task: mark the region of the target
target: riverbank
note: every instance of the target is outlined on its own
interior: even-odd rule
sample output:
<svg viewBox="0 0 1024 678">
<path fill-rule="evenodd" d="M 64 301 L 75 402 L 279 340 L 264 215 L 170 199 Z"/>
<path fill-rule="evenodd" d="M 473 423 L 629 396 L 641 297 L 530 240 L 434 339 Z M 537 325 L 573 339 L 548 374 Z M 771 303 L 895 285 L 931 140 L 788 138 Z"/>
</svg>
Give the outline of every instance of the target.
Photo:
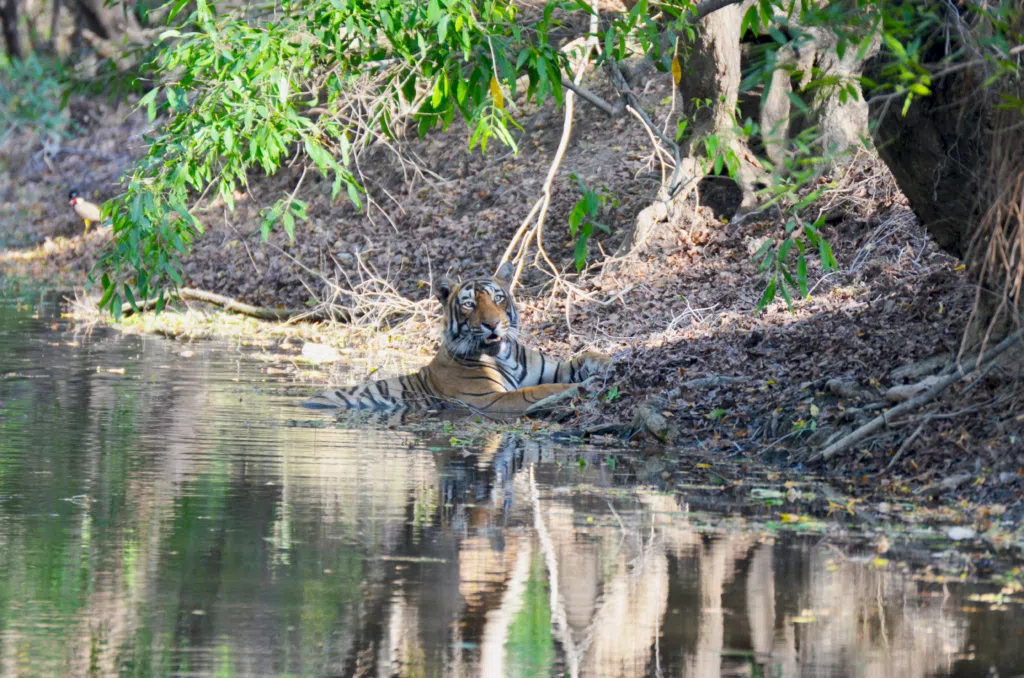
<svg viewBox="0 0 1024 678">
<path fill-rule="evenodd" d="M 663 225 L 637 256 L 551 289 L 542 273 L 529 269 L 519 295 L 527 343 L 561 357 L 589 348 L 615 354 L 618 363 L 601 390 L 558 419 L 572 431 L 626 432 L 645 402 L 664 418 L 663 438 L 699 451 L 760 456 L 800 466 L 840 432 L 868 421 L 894 404 L 885 397 L 892 387 L 929 376 L 896 371 L 932 358 L 947 362 L 956 352 L 973 300 L 957 261 L 938 251 L 911 213 L 884 166 L 866 152 L 831 177 L 818 206 L 829 217 L 823 232 L 832 245 L 840 272 L 825 276 L 815 261 L 809 263 L 812 294 L 789 311 L 780 299 L 761 314 L 752 313 L 764 288 L 750 257 L 778 227 L 770 222 L 728 223 L 736 204 L 724 181 L 706 179 L 687 223 Z M 121 329 L 195 338 L 214 335 L 262 337 L 299 351 L 305 342 L 336 350 L 347 381 L 402 372 L 428 361 L 436 341 L 437 304 L 429 299 L 430 282 L 440 275 L 465 276 L 491 270 L 536 197 L 561 130 L 561 117 L 551 109 L 520 111 L 525 130 L 518 156 L 494 149 L 486 156 L 466 153 L 464 128 L 402 143 L 403 165 L 385 150 L 363 164 L 373 204 L 367 214 L 329 198 L 329 187 L 307 178 L 297 196 L 308 203 L 309 221 L 296 223 L 294 243 L 278 230 L 263 244 L 259 232 L 259 206 L 294 187 L 298 173 L 256 181 L 232 214 L 214 200 L 198 210 L 207 231 L 185 263 L 186 284 L 268 308 L 300 308 L 316 302 L 361 303 L 374 323 L 278 327 L 197 313 L 125 320 Z M 1009 376 L 990 369 L 981 379 L 956 385 L 916 415 L 896 422 L 828 463 L 827 470 L 852 480 L 852 492 L 885 502 L 912 490 L 1017 502 L 1024 430 L 1023 409 Z M 121 123 L 102 124 L 67 145 L 80 150 L 31 164 L 39 145 L 27 138 L 0 153 L 0 219 L 7 249 L 0 253 L 0 274 L 78 286 L 108 238 L 103 228 L 84 236 L 64 197 L 71 180 L 88 179 L 90 192 L 108 198 L 146 121 L 121 109 L 105 109 L 100 117 Z M 654 196 L 648 137 L 632 120 L 607 120 L 583 109 L 555 192 L 543 243 L 554 260 L 569 271 L 574 245 L 567 236 L 566 216 L 581 193 L 573 174 L 610 197 L 602 219 L 612 232 L 599 238 L 591 262 L 615 251 L 626 229 Z M 644 101 L 660 120 L 669 104 L 666 91 L 651 88 Z M 340 376 L 318 369 L 303 377 L 310 392 Z M 413 316 L 388 327 L 383 312 L 398 305 Z"/>
</svg>

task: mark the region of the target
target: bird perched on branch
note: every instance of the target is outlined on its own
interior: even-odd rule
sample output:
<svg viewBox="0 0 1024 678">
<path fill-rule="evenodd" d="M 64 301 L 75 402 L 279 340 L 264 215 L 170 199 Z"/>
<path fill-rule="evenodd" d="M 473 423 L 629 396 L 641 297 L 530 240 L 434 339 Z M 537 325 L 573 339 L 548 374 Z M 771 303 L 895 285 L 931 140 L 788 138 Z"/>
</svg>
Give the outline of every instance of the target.
<svg viewBox="0 0 1024 678">
<path fill-rule="evenodd" d="M 93 203 L 86 200 L 80 196 L 77 189 L 71 189 L 68 194 L 70 207 L 71 205 L 75 212 L 84 222 L 85 226 L 85 233 L 87 234 L 92 222 L 99 222 L 103 219 L 100 207 Z"/>
</svg>

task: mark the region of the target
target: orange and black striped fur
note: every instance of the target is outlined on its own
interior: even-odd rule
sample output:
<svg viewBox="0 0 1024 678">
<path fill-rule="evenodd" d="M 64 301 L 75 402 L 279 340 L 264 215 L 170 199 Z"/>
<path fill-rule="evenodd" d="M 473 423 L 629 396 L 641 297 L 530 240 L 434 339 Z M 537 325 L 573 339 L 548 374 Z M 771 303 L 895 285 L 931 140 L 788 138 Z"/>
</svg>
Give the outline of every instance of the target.
<svg viewBox="0 0 1024 678">
<path fill-rule="evenodd" d="M 428 407 L 446 403 L 461 405 L 493 416 L 518 416 L 543 399 L 563 392 L 606 368 L 611 359 L 604 354 L 589 352 L 561 363 L 519 342 L 520 318 L 509 286 L 513 273 L 512 265 L 505 263 L 492 278 L 477 279 L 457 284 L 442 279 L 434 291 L 442 306 L 444 328 L 440 349 L 429 364 L 413 374 L 325 392 L 306 403 L 308 407 L 371 410 L 395 410 L 411 406 Z"/>
</svg>

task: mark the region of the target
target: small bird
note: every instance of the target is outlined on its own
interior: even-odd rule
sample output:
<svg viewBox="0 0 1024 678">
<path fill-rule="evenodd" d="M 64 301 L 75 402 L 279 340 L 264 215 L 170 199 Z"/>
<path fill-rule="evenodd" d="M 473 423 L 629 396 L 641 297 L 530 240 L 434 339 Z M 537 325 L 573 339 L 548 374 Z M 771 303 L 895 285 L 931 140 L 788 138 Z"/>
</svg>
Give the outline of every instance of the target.
<svg viewBox="0 0 1024 678">
<path fill-rule="evenodd" d="M 83 219 L 85 226 L 85 233 L 87 234 L 92 222 L 98 222 L 102 220 L 102 214 L 99 206 L 80 197 L 79 193 L 77 189 L 72 189 L 68 195 L 70 204 L 78 216 Z"/>
</svg>

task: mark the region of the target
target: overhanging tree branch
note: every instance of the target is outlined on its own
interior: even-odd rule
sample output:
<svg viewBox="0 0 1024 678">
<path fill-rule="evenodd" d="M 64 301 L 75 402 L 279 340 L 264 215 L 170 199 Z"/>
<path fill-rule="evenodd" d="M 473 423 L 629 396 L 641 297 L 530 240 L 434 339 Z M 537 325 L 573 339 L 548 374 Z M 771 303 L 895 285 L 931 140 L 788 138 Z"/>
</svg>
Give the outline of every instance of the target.
<svg viewBox="0 0 1024 678">
<path fill-rule="evenodd" d="M 562 86 L 574 92 L 581 98 L 595 106 L 613 118 L 620 117 L 626 112 L 624 102 L 620 99 L 616 104 L 612 104 L 593 92 L 581 86 L 564 75 L 561 80 Z M 738 4 L 744 0 L 710 0 L 696 6 L 690 13 L 689 19 L 693 22 L 698 22 L 714 12 L 734 4 Z M 619 90 L 620 98 L 623 92 Z"/>
</svg>

